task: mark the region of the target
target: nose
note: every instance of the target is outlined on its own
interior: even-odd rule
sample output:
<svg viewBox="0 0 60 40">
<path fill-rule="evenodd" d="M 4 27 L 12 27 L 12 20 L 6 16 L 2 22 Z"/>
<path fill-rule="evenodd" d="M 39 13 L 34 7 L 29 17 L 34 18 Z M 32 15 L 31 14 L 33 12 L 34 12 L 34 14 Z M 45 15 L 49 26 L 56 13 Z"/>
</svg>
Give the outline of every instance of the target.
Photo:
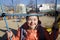
<svg viewBox="0 0 60 40">
<path fill-rule="evenodd" d="M 35 21 L 31 20 L 31 24 L 35 23 L 33 22 Z"/>
</svg>

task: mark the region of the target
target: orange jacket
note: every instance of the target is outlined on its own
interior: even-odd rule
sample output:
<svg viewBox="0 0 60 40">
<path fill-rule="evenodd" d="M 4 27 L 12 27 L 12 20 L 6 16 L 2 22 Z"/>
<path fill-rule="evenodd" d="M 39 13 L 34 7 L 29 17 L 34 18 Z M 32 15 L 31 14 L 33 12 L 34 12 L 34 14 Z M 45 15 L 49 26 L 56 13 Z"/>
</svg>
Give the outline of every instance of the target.
<svg viewBox="0 0 60 40">
<path fill-rule="evenodd" d="M 26 29 L 26 37 L 25 35 L 24 40 L 40 40 L 39 37 L 40 37 L 40 33 L 36 30 L 34 30 L 28 29 L 27 30 L 27 26 L 26 22 L 24 25 L 23 23 L 23 27 L 22 25 L 23 29 Z M 53 35 L 54 37 L 53 33 L 54 34 L 53 30 L 50 36 L 49 33 L 45 30 L 47 29 L 43 28 L 45 39 L 46 40 L 54 40 L 54 39 Z M 17 35 L 15 35 L 17 36 L 13 35 L 12 40 L 21 40 L 21 32 L 20 27 L 17 31 Z M 56 39 L 58 35 L 58 31 L 56 31 Z M 10 40 L 9 37 L 8 40 Z M 40 29 L 39 28 L 39 30 L 40 30 Z"/>
</svg>

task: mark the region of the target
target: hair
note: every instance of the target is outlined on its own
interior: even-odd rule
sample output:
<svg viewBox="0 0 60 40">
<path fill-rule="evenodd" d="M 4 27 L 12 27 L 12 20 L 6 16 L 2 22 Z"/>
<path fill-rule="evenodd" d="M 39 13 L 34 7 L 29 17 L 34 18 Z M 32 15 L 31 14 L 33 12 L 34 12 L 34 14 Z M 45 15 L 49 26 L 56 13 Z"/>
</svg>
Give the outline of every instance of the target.
<svg viewBox="0 0 60 40">
<path fill-rule="evenodd" d="M 35 10 L 31 10 L 26 14 L 37 14 Z M 26 16 L 26 21 L 29 17 L 31 16 Z M 38 15 L 37 18 L 39 19 Z"/>
<path fill-rule="evenodd" d="M 21 28 L 26 29 L 30 28 L 26 26 L 28 26 L 26 21 L 21 27 Z M 39 16 L 36 16 L 38 20 L 38 27 L 37 27 L 38 29 L 40 25 L 41 27 L 40 23 L 41 25 L 41 21 L 39 20 Z M 33 10 L 28 13 L 26 14 L 35 13 L 35 14 L 37 13 Z M 27 19 L 31 16 L 26 16 L 26 20 L 29 20 Z"/>
</svg>

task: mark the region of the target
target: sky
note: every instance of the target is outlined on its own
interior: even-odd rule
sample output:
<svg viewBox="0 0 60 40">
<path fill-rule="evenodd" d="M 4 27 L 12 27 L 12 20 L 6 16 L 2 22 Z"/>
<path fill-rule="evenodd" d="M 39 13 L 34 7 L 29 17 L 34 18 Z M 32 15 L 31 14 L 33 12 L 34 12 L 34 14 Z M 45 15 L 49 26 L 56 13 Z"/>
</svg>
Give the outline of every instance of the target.
<svg viewBox="0 0 60 40">
<path fill-rule="evenodd" d="M 24 4 L 26 5 L 30 3 L 29 2 L 30 0 L 0 0 L 0 3 L 7 5 L 12 5 L 21 4 L 19 3 Z M 55 2 L 55 0 L 37 0 L 37 5 L 38 4 L 48 3 L 52 2 L 51 3 Z M 60 4 L 60 0 L 57 0 L 57 3 Z M 36 0 L 33 0 L 35 4 L 35 2 Z M 11 2 L 13 1 L 13 3 Z"/>
</svg>

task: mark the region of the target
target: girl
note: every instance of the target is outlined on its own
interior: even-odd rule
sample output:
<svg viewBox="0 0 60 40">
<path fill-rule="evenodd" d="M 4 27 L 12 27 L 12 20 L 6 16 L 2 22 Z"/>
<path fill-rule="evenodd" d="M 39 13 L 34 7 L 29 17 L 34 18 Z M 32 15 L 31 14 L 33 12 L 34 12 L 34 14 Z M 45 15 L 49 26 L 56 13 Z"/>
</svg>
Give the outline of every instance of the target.
<svg viewBox="0 0 60 40">
<path fill-rule="evenodd" d="M 46 29 L 41 26 L 41 21 L 40 21 L 38 16 L 27 16 L 26 18 L 26 22 L 19 28 L 18 28 L 16 36 L 12 33 L 12 31 L 9 32 L 7 31 L 8 40 L 10 40 L 10 35 L 12 39 L 13 40 L 54 40 L 55 39 L 54 36 L 54 30 L 56 29 L 53 30 L 51 34 L 49 34 L 46 30 Z M 55 31 L 56 37 L 57 39 L 58 31 L 59 30 Z"/>
</svg>

